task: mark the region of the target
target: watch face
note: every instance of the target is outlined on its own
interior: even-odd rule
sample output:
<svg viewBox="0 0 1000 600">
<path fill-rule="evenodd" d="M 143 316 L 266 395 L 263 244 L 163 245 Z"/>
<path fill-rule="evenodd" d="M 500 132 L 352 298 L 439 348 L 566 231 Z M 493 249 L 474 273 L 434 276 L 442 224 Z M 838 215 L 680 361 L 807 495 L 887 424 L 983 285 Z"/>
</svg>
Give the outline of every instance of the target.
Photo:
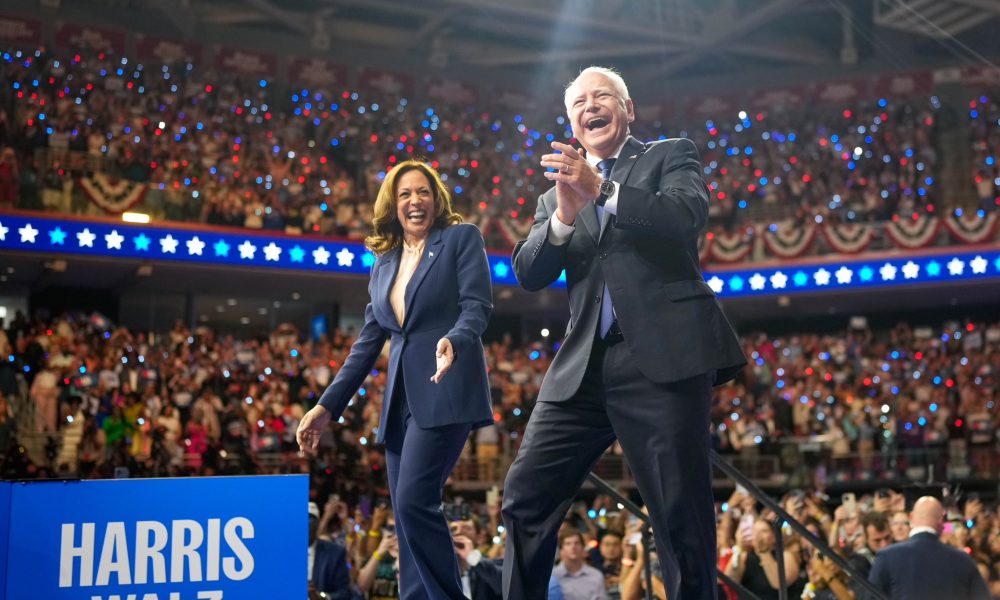
<svg viewBox="0 0 1000 600">
<path fill-rule="evenodd" d="M 601 194 L 607 197 L 613 194 L 615 190 L 614 184 L 609 180 L 605 180 L 601 185 Z"/>
</svg>

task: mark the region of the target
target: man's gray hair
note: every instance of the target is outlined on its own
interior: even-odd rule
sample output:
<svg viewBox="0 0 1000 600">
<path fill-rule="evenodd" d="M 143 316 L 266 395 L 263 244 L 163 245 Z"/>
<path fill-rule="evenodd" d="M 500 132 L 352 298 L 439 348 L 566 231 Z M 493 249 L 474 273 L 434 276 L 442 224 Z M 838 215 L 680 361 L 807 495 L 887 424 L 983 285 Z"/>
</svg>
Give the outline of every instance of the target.
<svg viewBox="0 0 1000 600">
<path fill-rule="evenodd" d="M 569 94 L 581 77 L 590 74 L 599 74 L 604 76 L 610 81 L 616 92 L 623 101 L 630 99 L 628 90 L 624 80 L 618 72 L 610 68 L 598 66 L 591 66 L 582 70 L 566 87 L 564 91 L 564 103 L 568 108 L 569 104 Z"/>
</svg>

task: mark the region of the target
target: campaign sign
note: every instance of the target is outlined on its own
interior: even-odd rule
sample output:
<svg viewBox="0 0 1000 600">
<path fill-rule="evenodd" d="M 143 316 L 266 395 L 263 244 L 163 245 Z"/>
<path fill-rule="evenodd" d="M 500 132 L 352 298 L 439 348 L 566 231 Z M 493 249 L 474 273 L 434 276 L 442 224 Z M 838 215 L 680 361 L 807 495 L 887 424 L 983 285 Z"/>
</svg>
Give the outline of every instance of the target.
<svg viewBox="0 0 1000 600">
<path fill-rule="evenodd" d="M 307 594 L 308 477 L 296 476 L 221 477 L 10 483 L 10 510 L 6 573 L 6 600 L 230 600 L 260 598 L 305 598 Z"/>
</svg>

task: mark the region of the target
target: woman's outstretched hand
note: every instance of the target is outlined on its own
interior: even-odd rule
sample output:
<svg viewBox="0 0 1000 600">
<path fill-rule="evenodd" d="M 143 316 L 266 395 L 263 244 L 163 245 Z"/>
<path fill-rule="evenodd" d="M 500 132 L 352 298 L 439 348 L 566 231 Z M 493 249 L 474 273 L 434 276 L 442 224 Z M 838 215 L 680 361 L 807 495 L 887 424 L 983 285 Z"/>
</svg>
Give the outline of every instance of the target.
<svg viewBox="0 0 1000 600">
<path fill-rule="evenodd" d="M 437 344 L 436 353 L 437 372 L 431 377 L 431 381 L 435 383 L 439 383 L 450 368 L 454 361 L 455 355 L 449 338 L 441 338 Z"/>
<path fill-rule="evenodd" d="M 316 454 L 321 436 L 327 431 L 331 416 L 327 410 L 320 405 L 316 405 L 304 415 L 299 424 L 296 434 L 296 438 L 302 452 L 311 455 Z"/>
</svg>

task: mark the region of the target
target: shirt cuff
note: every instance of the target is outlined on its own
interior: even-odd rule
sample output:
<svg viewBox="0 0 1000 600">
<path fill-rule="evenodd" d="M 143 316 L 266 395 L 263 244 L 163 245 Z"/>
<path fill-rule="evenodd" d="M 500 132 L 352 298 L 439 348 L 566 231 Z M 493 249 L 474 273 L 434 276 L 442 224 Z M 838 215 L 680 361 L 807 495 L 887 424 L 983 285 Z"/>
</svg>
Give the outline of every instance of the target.
<svg viewBox="0 0 1000 600">
<path fill-rule="evenodd" d="M 575 230 L 575 226 L 564 224 L 554 213 L 553 216 L 549 221 L 550 225 L 548 235 L 548 241 L 553 245 L 562 245 L 568 242 L 569 239 Z"/>
<path fill-rule="evenodd" d="M 619 182 L 612 182 L 615 190 L 606 200 L 603 206 L 605 212 L 611 214 L 617 215 L 617 205 L 620 186 Z"/>
<path fill-rule="evenodd" d="M 474 548 L 466 559 L 466 563 L 471 567 L 476 567 L 482 559 L 482 555 L 480 551 Z"/>
</svg>

